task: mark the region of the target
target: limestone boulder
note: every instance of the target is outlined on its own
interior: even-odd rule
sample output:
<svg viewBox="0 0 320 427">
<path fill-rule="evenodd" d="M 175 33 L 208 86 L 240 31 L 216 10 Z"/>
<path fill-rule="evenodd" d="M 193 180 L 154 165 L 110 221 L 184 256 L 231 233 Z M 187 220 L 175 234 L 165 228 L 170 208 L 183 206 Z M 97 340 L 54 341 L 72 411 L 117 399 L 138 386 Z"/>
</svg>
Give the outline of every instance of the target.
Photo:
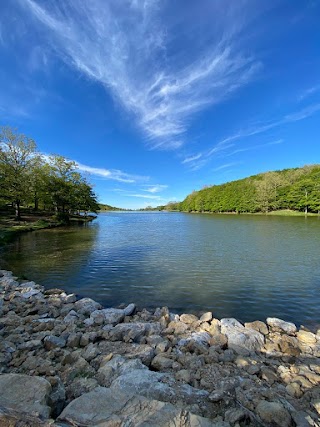
<svg viewBox="0 0 320 427">
<path fill-rule="evenodd" d="M 285 427 L 290 427 L 292 424 L 292 419 L 290 414 L 284 407 L 281 403 L 272 401 L 272 402 L 267 401 L 263 400 L 258 403 L 256 410 L 257 413 L 262 420 L 264 422 L 274 426 Z"/>
<path fill-rule="evenodd" d="M 316 344 L 317 340 L 316 335 L 311 332 L 310 332 L 303 330 L 299 330 L 301 331 L 297 332 L 297 337 L 298 341 L 304 345 L 312 345 Z"/>
<path fill-rule="evenodd" d="M 35 417 L 48 418 L 50 414 L 50 408 L 48 405 L 49 396 L 51 392 L 51 385 L 47 380 L 41 377 L 33 377 L 21 374 L 4 374 L 0 376 L 0 399 L 1 407 L 9 411 L 14 411 L 21 414 L 27 414 Z"/>
<path fill-rule="evenodd" d="M 287 322 L 281 319 L 277 318 L 267 318 L 266 322 L 269 327 L 274 331 L 288 334 L 289 335 L 293 335 L 295 334 L 297 330 L 296 325 L 290 322 Z"/>
<path fill-rule="evenodd" d="M 255 351 L 260 351 L 264 344 L 264 335 L 254 329 L 246 328 L 239 322 L 235 319 L 231 318 L 221 319 L 221 333 L 227 336 L 228 340 L 228 347 L 234 350 L 240 354 Z"/>
<path fill-rule="evenodd" d="M 83 298 L 74 303 L 74 307 L 75 305 L 75 309 L 79 314 L 88 315 L 89 315 L 96 310 L 102 309 L 102 305 L 98 303 L 90 298 Z"/>
<path fill-rule="evenodd" d="M 177 408 L 170 404 L 130 393 L 124 392 L 117 392 L 108 388 L 99 387 L 89 393 L 85 394 L 71 402 L 63 411 L 59 417 L 60 421 L 67 422 L 73 425 L 84 425 L 88 426 L 107 425 L 127 425 L 131 427 L 144 426 L 154 426 L 163 427 L 171 425 L 177 425 L 187 427 L 207 427 L 215 425 L 210 420 Z"/>
</svg>

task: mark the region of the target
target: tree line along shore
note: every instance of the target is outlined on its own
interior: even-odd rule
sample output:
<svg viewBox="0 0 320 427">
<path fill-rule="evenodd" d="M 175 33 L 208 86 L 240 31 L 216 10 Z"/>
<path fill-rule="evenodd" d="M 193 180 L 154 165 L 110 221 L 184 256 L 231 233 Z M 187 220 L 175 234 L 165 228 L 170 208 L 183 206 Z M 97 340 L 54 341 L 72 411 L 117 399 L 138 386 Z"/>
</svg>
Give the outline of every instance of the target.
<svg viewBox="0 0 320 427">
<path fill-rule="evenodd" d="M 37 151 L 36 143 L 30 138 L 9 127 L 0 127 L 0 244 L 10 240 L 13 234 L 17 232 L 46 228 L 69 223 L 71 221 L 84 222 L 95 218 L 87 212 L 97 212 L 100 208 L 91 184 L 78 172 L 76 163 L 58 155 L 44 155 Z"/>
<path fill-rule="evenodd" d="M 226 183 L 219 185 L 207 186 L 198 191 L 194 191 L 181 202 L 172 202 L 164 206 L 158 206 L 156 210 L 166 210 L 190 212 L 235 213 L 269 213 L 273 212 L 283 214 L 319 214 L 320 210 L 320 165 L 316 164 L 314 165 L 308 165 L 301 168 L 293 168 L 263 173 L 246 178 Z"/>
<path fill-rule="evenodd" d="M 76 163 L 58 155 L 46 156 L 37 151 L 36 143 L 30 138 L 9 127 L 1 127 L 0 132 L 0 204 L 14 207 L 16 220 L 21 219 L 21 206 L 32 207 L 35 212 L 39 210 L 56 213 L 58 219 L 68 218 L 68 214 L 84 212 L 96 212 L 99 208 L 96 196 L 90 183 L 78 172 Z"/>
</svg>

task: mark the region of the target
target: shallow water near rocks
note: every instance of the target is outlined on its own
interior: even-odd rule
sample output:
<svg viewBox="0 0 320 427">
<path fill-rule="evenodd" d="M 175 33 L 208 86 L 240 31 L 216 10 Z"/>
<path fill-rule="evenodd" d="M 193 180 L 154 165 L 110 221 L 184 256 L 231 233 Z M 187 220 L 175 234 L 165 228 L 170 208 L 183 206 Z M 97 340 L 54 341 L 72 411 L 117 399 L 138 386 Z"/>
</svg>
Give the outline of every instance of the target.
<svg viewBox="0 0 320 427">
<path fill-rule="evenodd" d="M 95 222 L 82 226 L 45 230 L 22 234 L 1 255 L 1 268 L 13 270 L 15 274 L 27 278 L 47 287 L 59 287 L 82 296 L 90 297 L 108 306 L 134 302 L 140 307 L 153 308 L 160 306 L 168 306 L 172 312 L 189 312 L 212 311 L 215 317 L 234 317 L 242 321 L 263 320 L 267 317 L 276 317 L 314 328 L 320 325 L 320 220 L 316 217 L 284 217 L 241 215 L 221 215 L 154 212 L 110 212 L 100 214 Z"/>
</svg>

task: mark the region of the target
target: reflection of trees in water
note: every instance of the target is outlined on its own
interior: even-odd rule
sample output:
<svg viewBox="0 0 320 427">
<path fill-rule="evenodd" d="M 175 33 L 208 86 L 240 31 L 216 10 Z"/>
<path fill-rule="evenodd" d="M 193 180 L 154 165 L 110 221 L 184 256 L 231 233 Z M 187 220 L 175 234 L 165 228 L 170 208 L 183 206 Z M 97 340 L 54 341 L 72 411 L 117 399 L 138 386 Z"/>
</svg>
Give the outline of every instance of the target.
<svg viewBox="0 0 320 427">
<path fill-rule="evenodd" d="M 20 236 L 7 248 L 3 255 L 3 268 L 11 269 L 14 273 L 31 279 L 37 281 L 47 287 L 58 286 L 64 287 L 64 283 L 76 282 L 78 275 L 85 264 L 94 245 L 98 231 L 98 225 L 90 225 L 88 226 L 82 226 L 44 230 L 37 232 L 27 233 Z"/>
</svg>

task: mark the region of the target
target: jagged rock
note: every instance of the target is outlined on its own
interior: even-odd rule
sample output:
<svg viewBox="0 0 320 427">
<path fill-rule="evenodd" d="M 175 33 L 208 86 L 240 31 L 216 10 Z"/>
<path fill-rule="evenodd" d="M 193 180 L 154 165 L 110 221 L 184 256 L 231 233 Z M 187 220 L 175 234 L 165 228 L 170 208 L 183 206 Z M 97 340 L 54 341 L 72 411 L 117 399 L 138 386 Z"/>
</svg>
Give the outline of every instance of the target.
<svg viewBox="0 0 320 427">
<path fill-rule="evenodd" d="M 49 404 L 52 410 L 51 416 L 56 417 L 60 414 L 62 410 L 65 405 L 66 393 L 65 388 L 60 378 L 58 377 L 53 377 L 51 381 L 52 391 L 49 397 Z"/>
<path fill-rule="evenodd" d="M 202 345 L 209 345 L 211 338 L 210 334 L 206 332 L 193 332 L 189 337 L 179 340 L 178 344 L 179 346 L 183 346 L 187 345 L 191 343 L 194 343 Z"/>
<path fill-rule="evenodd" d="M 216 334 L 211 337 L 209 342 L 210 346 L 222 348 L 226 348 L 228 343 L 228 339 L 226 335 L 222 334 Z"/>
<path fill-rule="evenodd" d="M 191 324 L 198 321 L 199 319 L 198 317 L 192 314 L 182 314 L 180 317 L 180 321 L 186 324 Z"/>
<path fill-rule="evenodd" d="M 297 330 L 296 325 L 290 322 L 287 322 L 281 319 L 275 318 L 267 318 L 266 322 L 271 329 L 272 327 L 272 330 L 284 333 L 291 335 L 295 334 Z"/>
<path fill-rule="evenodd" d="M 181 369 L 175 374 L 175 378 L 180 381 L 182 381 L 186 383 L 190 383 L 191 379 L 191 375 L 189 371 L 185 369 Z"/>
<path fill-rule="evenodd" d="M 66 323 L 72 324 L 79 320 L 79 316 L 77 312 L 75 310 L 71 310 L 64 318 L 63 321 Z"/>
<path fill-rule="evenodd" d="M 96 388 L 99 387 L 98 381 L 94 378 L 78 377 L 73 380 L 69 385 L 67 389 L 68 398 L 74 399 L 79 397 L 84 394 L 90 392 Z"/>
<path fill-rule="evenodd" d="M 171 321 L 168 325 L 167 331 L 170 332 L 170 331 L 174 332 L 174 334 L 178 335 L 183 334 L 188 330 L 188 326 L 186 323 L 179 321 Z"/>
<path fill-rule="evenodd" d="M 66 341 L 64 338 L 52 335 L 51 335 L 44 337 L 44 346 L 46 350 L 51 350 L 55 348 L 62 348 L 66 346 Z"/>
<path fill-rule="evenodd" d="M 96 310 L 92 312 L 90 316 L 90 320 L 92 320 L 94 324 L 100 325 L 105 324 L 110 324 L 115 326 L 123 320 L 125 316 L 124 309 L 108 308 L 106 309 Z"/>
<path fill-rule="evenodd" d="M 98 310 L 102 309 L 102 305 L 98 303 L 90 298 L 83 298 L 75 302 L 75 310 L 79 313 L 85 315 L 89 315 L 96 310 Z"/>
<path fill-rule="evenodd" d="M 166 427 L 170 425 L 178 425 L 182 427 L 209 427 L 213 425 L 209 420 L 174 407 L 173 405 L 137 395 L 131 393 L 119 392 L 106 388 L 99 387 L 89 393 L 85 394 L 71 402 L 64 410 L 59 417 L 59 420 L 68 422 L 73 425 L 79 424 L 89 426 L 95 426 L 103 423 L 110 425 L 130 425 L 130 427 L 147 426 L 151 426 Z"/>
<path fill-rule="evenodd" d="M 267 326 L 264 322 L 260 321 L 256 321 L 252 322 L 248 322 L 243 325 L 247 328 L 253 329 L 263 334 L 263 335 L 267 335 L 269 331 Z"/>
<path fill-rule="evenodd" d="M 151 363 L 151 367 L 159 371 L 164 370 L 170 368 L 172 368 L 173 362 L 173 360 L 160 354 L 156 356 L 155 357 Z"/>
<path fill-rule="evenodd" d="M 302 343 L 308 345 L 312 345 L 316 343 L 317 342 L 316 335 L 310 332 L 303 330 L 299 330 L 296 335 L 297 335 L 297 339 Z"/>
<path fill-rule="evenodd" d="M 80 340 L 82 335 L 81 332 L 76 332 L 78 333 L 71 333 L 68 338 L 67 341 L 67 346 L 72 348 L 79 347 L 80 345 Z"/>
<path fill-rule="evenodd" d="M 32 377 L 27 375 L 17 374 L 4 374 L 0 376 L 0 403 L 2 407 L 8 410 L 12 410 L 20 413 L 43 418 L 48 418 L 50 414 L 50 408 L 47 404 L 51 390 L 51 386 L 49 382 L 43 378 L 39 377 Z"/>
<path fill-rule="evenodd" d="M 82 356 L 85 360 L 89 362 L 99 355 L 101 353 L 97 347 L 92 343 L 90 343 L 86 348 L 82 355 Z"/>
<path fill-rule="evenodd" d="M 122 374 L 113 381 L 110 386 L 112 390 L 121 391 L 127 391 L 138 394 L 158 400 L 173 402 L 177 400 L 181 399 L 189 403 L 194 403 L 208 396 L 208 392 L 196 389 L 186 384 L 182 385 L 178 385 L 175 381 L 174 378 L 167 374 L 140 369 L 134 369 Z"/>
<path fill-rule="evenodd" d="M 284 427 L 290 427 L 292 420 L 290 414 L 284 407 L 281 403 L 277 402 L 270 402 L 263 400 L 259 402 L 256 408 L 257 413 L 262 420 L 263 421 L 275 426 Z"/>
<path fill-rule="evenodd" d="M 234 350 L 240 354 L 245 353 L 252 351 L 260 351 L 264 343 L 264 336 L 260 333 L 253 329 L 246 328 L 239 322 L 235 319 L 231 318 L 227 318 L 225 319 L 221 319 L 221 333 L 226 335 L 228 339 L 228 347 Z"/>
<path fill-rule="evenodd" d="M 126 342 L 137 342 L 137 343 L 141 342 L 144 337 L 152 334 L 156 334 L 160 333 L 161 329 L 159 322 L 153 323 L 134 322 L 136 323 L 130 323 L 120 324 L 116 325 L 113 329 L 110 330 L 109 337 L 113 340 L 117 341 L 118 340 L 122 340 Z"/>
</svg>

